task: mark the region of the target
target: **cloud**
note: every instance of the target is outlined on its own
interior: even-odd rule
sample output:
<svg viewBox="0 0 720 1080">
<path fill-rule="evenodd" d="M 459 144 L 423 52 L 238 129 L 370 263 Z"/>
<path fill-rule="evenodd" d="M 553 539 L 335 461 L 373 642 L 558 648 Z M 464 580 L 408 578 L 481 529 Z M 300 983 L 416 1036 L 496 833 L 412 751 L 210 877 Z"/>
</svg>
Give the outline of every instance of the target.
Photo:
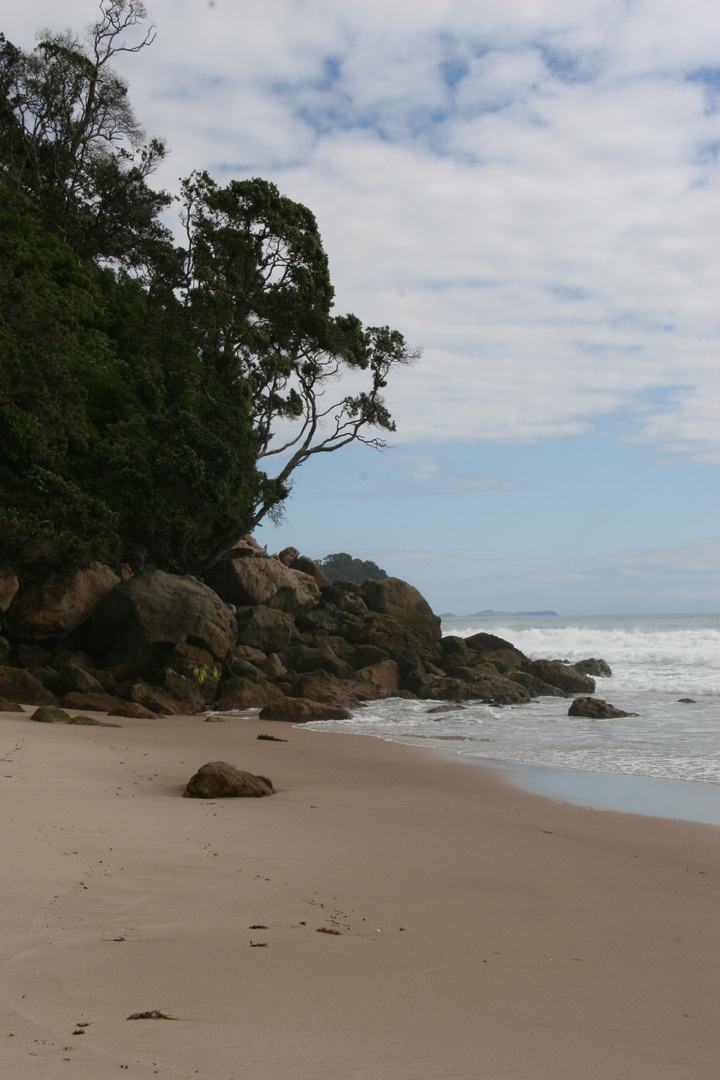
<svg viewBox="0 0 720 1080">
<path fill-rule="evenodd" d="M 120 60 L 137 111 L 150 132 L 167 135 L 172 154 L 158 179 L 171 189 L 195 167 L 208 168 L 218 179 L 263 174 L 316 212 L 329 256 L 339 310 L 355 310 L 367 324 L 396 324 L 425 354 L 417 368 L 397 373 L 387 390 L 400 441 L 534 442 L 589 432 L 605 418 L 623 413 L 627 436 L 652 443 L 667 457 L 715 463 L 720 460 L 717 297 L 720 285 L 719 32 L 715 0 L 639 0 L 631 4 L 613 0 L 507 0 L 502 4 L 414 2 L 337 4 L 336 0 L 270 0 L 262 5 L 218 3 L 213 9 L 192 0 L 153 0 L 150 13 L 159 33 L 150 53 Z M 36 0 L 6 14 L 7 37 L 27 47 L 37 25 L 59 25 L 57 4 Z M 64 3 L 60 22 L 80 27 L 96 16 L 95 0 Z M 453 480 L 437 478 L 438 490 L 448 490 Z"/>
</svg>

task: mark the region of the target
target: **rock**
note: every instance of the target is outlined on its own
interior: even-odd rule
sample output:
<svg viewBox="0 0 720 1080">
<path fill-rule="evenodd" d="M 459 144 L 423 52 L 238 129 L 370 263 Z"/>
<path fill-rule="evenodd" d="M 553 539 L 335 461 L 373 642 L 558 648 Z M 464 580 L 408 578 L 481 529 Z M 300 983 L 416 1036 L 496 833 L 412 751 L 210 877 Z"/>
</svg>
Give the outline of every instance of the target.
<svg viewBox="0 0 720 1080">
<path fill-rule="evenodd" d="M 264 797 L 274 793 L 272 782 L 267 778 L 238 769 L 227 762 L 218 761 L 205 764 L 197 771 L 187 784 L 185 797 L 200 798 Z"/>
<path fill-rule="evenodd" d="M 0 665 L 5 664 L 6 660 L 9 658 L 11 650 L 10 642 L 4 637 L 0 636 Z"/>
<path fill-rule="evenodd" d="M 290 564 L 290 568 L 312 576 L 315 580 L 320 589 L 324 588 L 330 585 L 331 583 L 322 570 L 313 560 L 305 556 L 299 556 Z"/>
<path fill-rule="evenodd" d="M 62 709 L 54 705 L 43 705 L 36 710 L 30 717 L 32 721 L 44 723 L 67 723 L 71 720 L 69 714 Z"/>
<path fill-rule="evenodd" d="M 598 677 L 608 678 L 612 676 L 612 671 L 607 662 L 601 659 L 593 658 L 589 658 L 573 664 L 574 669 L 582 674 Z"/>
<path fill-rule="evenodd" d="M 316 721 L 351 719 L 351 713 L 341 707 L 307 699 L 283 696 L 270 703 L 261 710 L 259 718 L 263 720 L 277 720 L 298 723 Z"/>
<path fill-rule="evenodd" d="M 626 712 L 617 709 L 602 699 L 591 697 L 578 697 L 572 703 L 568 711 L 568 716 L 574 716 L 598 719 L 618 718 L 634 716 L 639 714 Z"/>
<path fill-rule="evenodd" d="M 289 645 L 295 631 L 293 619 L 287 613 L 261 605 L 255 607 L 247 620 L 239 622 L 238 633 L 238 643 L 262 652 L 264 656 L 272 652 L 279 652 L 284 648 Z"/>
<path fill-rule="evenodd" d="M 256 606 L 260 605 L 284 612 L 293 617 L 319 603 L 321 594 L 315 579 L 309 575 L 293 570 L 277 559 L 271 558 L 256 557 L 220 561 L 206 575 L 206 579 L 223 600 L 246 606 Z"/>
<path fill-rule="evenodd" d="M 280 659 L 277 653 L 270 653 L 264 666 L 264 672 L 267 678 L 271 680 L 284 678 L 287 674 L 287 670 Z"/>
<path fill-rule="evenodd" d="M 217 678 L 209 680 L 211 695 L 207 697 L 201 694 L 201 688 L 195 680 L 179 674 L 171 669 L 166 669 L 164 676 L 164 688 L 181 706 L 178 711 L 195 714 L 203 711 L 206 705 L 210 705 L 215 698 L 219 680 Z"/>
<path fill-rule="evenodd" d="M 685 697 L 677 700 L 680 703 L 685 703 L 689 704 L 692 703 L 696 703 L 695 699 L 689 698 L 690 697 Z"/>
<path fill-rule="evenodd" d="M 281 696 L 281 692 L 271 683 L 262 677 L 256 679 L 234 676 L 222 682 L 219 687 L 218 698 L 213 709 L 218 712 L 241 710 L 251 708 L 260 708 Z"/>
<path fill-rule="evenodd" d="M 300 557 L 300 553 L 296 547 L 288 546 L 280 552 L 275 555 L 274 557 L 286 566 L 289 567 Z"/>
<path fill-rule="evenodd" d="M 168 574 L 159 570 L 150 570 L 119 586 L 98 606 L 91 622 L 94 644 L 99 653 L 106 656 L 105 662 L 117 679 L 130 678 L 138 674 L 153 675 L 180 642 L 199 647 L 221 663 L 230 657 L 235 644 L 236 624 L 223 602 L 213 590 L 192 577 Z"/>
<path fill-rule="evenodd" d="M 10 568 L 4 566 L 0 568 L 0 612 L 6 612 L 8 609 L 19 589 L 19 583 L 16 573 Z"/>
<path fill-rule="evenodd" d="M 388 659 L 372 665 L 367 666 L 356 671 L 352 679 L 348 681 L 353 697 L 357 700 L 371 700 L 398 696 L 402 688 L 401 670 L 397 662 Z"/>
<path fill-rule="evenodd" d="M 40 681 L 28 672 L 22 669 L 4 666 L 0 666 L 0 697 L 30 705 L 47 705 L 56 703 L 56 696 L 44 687 Z"/>
<path fill-rule="evenodd" d="M 390 577 L 380 580 L 366 580 L 360 587 L 359 594 L 370 611 L 389 616 L 396 620 L 403 626 L 439 645 L 441 640 L 441 619 L 432 612 L 429 605 L 416 588 L 399 579 Z"/>
<path fill-rule="evenodd" d="M 290 696 L 344 708 L 357 700 L 353 692 L 354 684 L 344 681 L 325 671 L 320 670 L 299 675 L 292 684 Z"/>
<path fill-rule="evenodd" d="M 160 714 L 151 710 L 144 706 L 134 701 L 123 701 L 115 708 L 108 712 L 108 716 L 117 716 L 130 718 L 151 719 L 157 719 Z"/>
<path fill-rule="evenodd" d="M 422 688 L 421 696 L 433 700 L 466 701 L 476 700 L 491 704 L 516 704 L 525 703 L 530 700 L 530 694 L 521 686 L 498 675 L 493 678 L 482 678 L 472 682 L 449 677 L 434 678 Z"/>
<path fill-rule="evenodd" d="M 129 699 L 160 715 L 195 715 L 203 711 L 204 707 L 198 700 L 177 699 L 165 689 L 138 681 L 133 684 L 129 692 Z"/>
<path fill-rule="evenodd" d="M 352 666 L 340 659 L 329 646 L 316 648 L 303 646 L 290 646 L 282 651 L 280 658 L 286 669 L 302 673 L 320 670 L 326 671 L 341 679 L 349 676 L 353 670 Z"/>
<path fill-rule="evenodd" d="M 4 698 L 0 697 L 0 712 L 24 712 L 25 710 L 18 704 L 10 701 Z"/>
<path fill-rule="evenodd" d="M 123 702 L 117 696 L 101 693 L 91 693 L 69 692 L 60 699 L 64 708 L 108 712 L 120 706 Z"/>
<path fill-rule="evenodd" d="M 544 682 L 574 694 L 592 694 L 595 690 L 595 684 L 592 678 L 579 672 L 573 667 L 554 660 L 541 660 L 531 661 L 527 660 L 523 662 L 522 670 L 535 676 Z"/>
<path fill-rule="evenodd" d="M 509 649 L 485 650 L 479 650 L 474 653 L 473 664 L 490 664 L 501 674 L 520 669 L 525 659 L 524 655 L 517 650 L 511 648 Z"/>
<path fill-rule="evenodd" d="M 45 667 L 58 666 L 51 663 L 52 659 L 52 653 L 48 650 L 38 645 L 23 643 L 19 643 L 15 650 L 15 661 L 21 666 L 27 669 L 41 667 Z"/>
<path fill-rule="evenodd" d="M 537 677 L 527 672 L 514 670 L 507 673 L 507 678 L 517 683 L 522 686 L 534 697 L 548 696 L 563 697 L 571 697 L 571 693 L 545 682 Z"/>
<path fill-rule="evenodd" d="M 452 635 L 447 635 L 442 637 L 440 644 L 441 650 L 442 662 L 448 661 L 466 667 L 471 667 L 471 662 L 472 654 L 464 639 L 458 636 Z"/>
<path fill-rule="evenodd" d="M 428 715 L 437 714 L 455 713 L 464 709 L 464 706 L 459 704 L 444 704 L 446 705 L 435 706 L 427 710 L 426 711 Z"/>
<path fill-rule="evenodd" d="M 517 651 L 512 643 L 495 635 L 483 632 L 479 632 L 464 639 L 466 646 L 470 649 L 477 652 L 487 652 L 508 649 Z"/>
<path fill-rule="evenodd" d="M 40 578 L 21 583 L 20 589 L 6 614 L 7 626 L 12 634 L 35 640 L 64 636 L 90 618 L 97 606 L 121 581 L 108 566 L 93 561 L 86 569 L 78 570 L 71 574 L 52 572 Z"/>
<path fill-rule="evenodd" d="M 243 645 L 237 645 L 234 651 L 229 667 L 232 674 L 232 666 L 236 659 L 247 661 L 259 668 L 263 668 L 268 657 L 266 653 L 256 648 Z"/>
<path fill-rule="evenodd" d="M 101 682 L 78 664 L 72 662 L 65 665 L 46 681 L 45 685 L 55 693 L 61 696 L 68 693 L 75 692 L 86 694 L 105 694 L 105 688 Z"/>
<path fill-rule="evenodd" d="M 119 725 L 110 723 L 86 716 L 82 714 L 79 714 L 67 720 L 69 725 L 85 726 L 121 727 Z"/>
<path fill-rule="evenodd" d="M 373 614 L 361 621 L 352 621 L 345 625 L 346 639 L 355 646 L 373 646 L 381 651 L 384 659 L 394 659 L 405 668 L 415 667 L 418 661 L 433 661 L 439 658 L 439 644 L 422 634 L 417 634 L 409 627 L 386 615 Z"/>
</svg>

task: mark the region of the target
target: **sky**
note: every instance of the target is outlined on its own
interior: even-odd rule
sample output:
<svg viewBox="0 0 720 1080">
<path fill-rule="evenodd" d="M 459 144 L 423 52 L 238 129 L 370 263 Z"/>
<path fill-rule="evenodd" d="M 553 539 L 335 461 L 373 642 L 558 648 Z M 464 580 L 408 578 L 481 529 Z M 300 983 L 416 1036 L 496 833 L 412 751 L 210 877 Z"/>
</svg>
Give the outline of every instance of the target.
<svg viewBox="0 0 720 1080">
<path fill-rule="evenodd" d="M 118 58 L 134 109 L 148 134 L 166 138 L 170 153 L 155 180 L 172 192 L 193 169 L 206 169 L 219 183 L 260 175 L 314 211 L 329 259 L 338 313 L 353 311 L 367 325 L 392 325 L 423 353 L 418 363 L 391 376 L 386 397 L 398 429 L 383 453 L 359 445 L 309 461 L 299 472 L 280 527 L 267 522 L 255 534 L 271 553 L 291 544 L 314 559 L 339 550 L 376 563 L 419 588 L 437 612 L 552 609 L 565 614 L 720 612 L 720 10 L 716 0 L 400 0 L 377 0 L 147 0 L 148 19 L 158 30 L 151 48 Z M 14 44 L 31 49 L 38 28 L 82 30 L 98 13 L 95 0 L 27 0 L 5 11 L 1 27 Z"/>
</svg>

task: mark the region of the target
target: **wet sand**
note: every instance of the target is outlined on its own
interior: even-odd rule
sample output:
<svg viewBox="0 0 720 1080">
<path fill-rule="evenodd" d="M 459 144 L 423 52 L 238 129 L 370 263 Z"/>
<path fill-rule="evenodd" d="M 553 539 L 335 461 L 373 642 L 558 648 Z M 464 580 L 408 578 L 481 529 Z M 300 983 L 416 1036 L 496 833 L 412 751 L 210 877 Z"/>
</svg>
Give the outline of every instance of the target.
<svg viewBox="0 0 720 1080">
<path fill-rule="evenodd" d="M 11 1080 L 102 1080 L 117 1076 L 251 1080 L 482 1080 L 508 1077 L 526 1080 L 716 1080 L 720 1058 L 720 828 L 573 807 L 503 785 L 492 769 L 365 737 L 322 733 L 244 718 L 209 724 L 200 717 L 118 721 L 120 728 L 43 725 L 30 722 L 26 716 L 0 716 L 0 867 L 3 885 L 0 927 L 0 1075 Z M 272 778 L 278 793 L 270 798 L 208 801 L 181 798 L 185 783 L 201 763 L 220 759 Z M 177 1019 L 127 1020 L 129 1015 L 153 1009 Z M 289 740 L 285 743 L 257 741 L 259 731 Z"/>
</svg>

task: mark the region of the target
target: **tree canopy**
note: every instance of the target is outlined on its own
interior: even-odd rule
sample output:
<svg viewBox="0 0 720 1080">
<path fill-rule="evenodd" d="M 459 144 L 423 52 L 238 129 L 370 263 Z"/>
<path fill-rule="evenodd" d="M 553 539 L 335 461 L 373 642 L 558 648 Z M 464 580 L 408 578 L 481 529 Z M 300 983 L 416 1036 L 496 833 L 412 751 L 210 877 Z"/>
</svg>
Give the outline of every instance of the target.
<svg viewBox="0 0 720 1080">
<path fill-rule="evenodd" d="M 0 419 L 5 437 L 0 443 L 0 557 L 17 561 L 148 560 L 173 571 L 203 570 L 222 557 L 267 514 L 280 514 L 296 469 L 314 454 L 331 452 L 355 440 L 377 447 L 395 427 L 382 396 L 391 369 L 415 359 L 400 333 L 387 327 L 363 327 L 356 315 L 336 315 L 328 265 L 314 214 L 263 179 L 235 180 L 221 188 L 203 171 L 184 181 L 179 209 L 188 242 L 178 246 L 160 216 L 174 201 L 148 181 L 166 151 L 161 141 L 146 138 L 129 103 L 127 87 L 111 65 L 119 52 L 139 53 L 153 42 L 155 30 L 144 31 L 145 9 L 140 0 L 101 0 L 99 16 L 84 37 L 45 32 L 33 52 L 24 52 L 0 36 Z M 343 389 L 342 374 L 351 376 L 352 390 Z"/>
<path fill-rule="evenodd" d="M 318 565 L 330 581 L 346 580 L 361 584 L 367 580 L 381 580 L 387 578 L 387 572 L 371 560 L 362 560 L 352 557 L 349 553 L 341 552 L 328 555 L 318 561 Z"/>
</svg>

